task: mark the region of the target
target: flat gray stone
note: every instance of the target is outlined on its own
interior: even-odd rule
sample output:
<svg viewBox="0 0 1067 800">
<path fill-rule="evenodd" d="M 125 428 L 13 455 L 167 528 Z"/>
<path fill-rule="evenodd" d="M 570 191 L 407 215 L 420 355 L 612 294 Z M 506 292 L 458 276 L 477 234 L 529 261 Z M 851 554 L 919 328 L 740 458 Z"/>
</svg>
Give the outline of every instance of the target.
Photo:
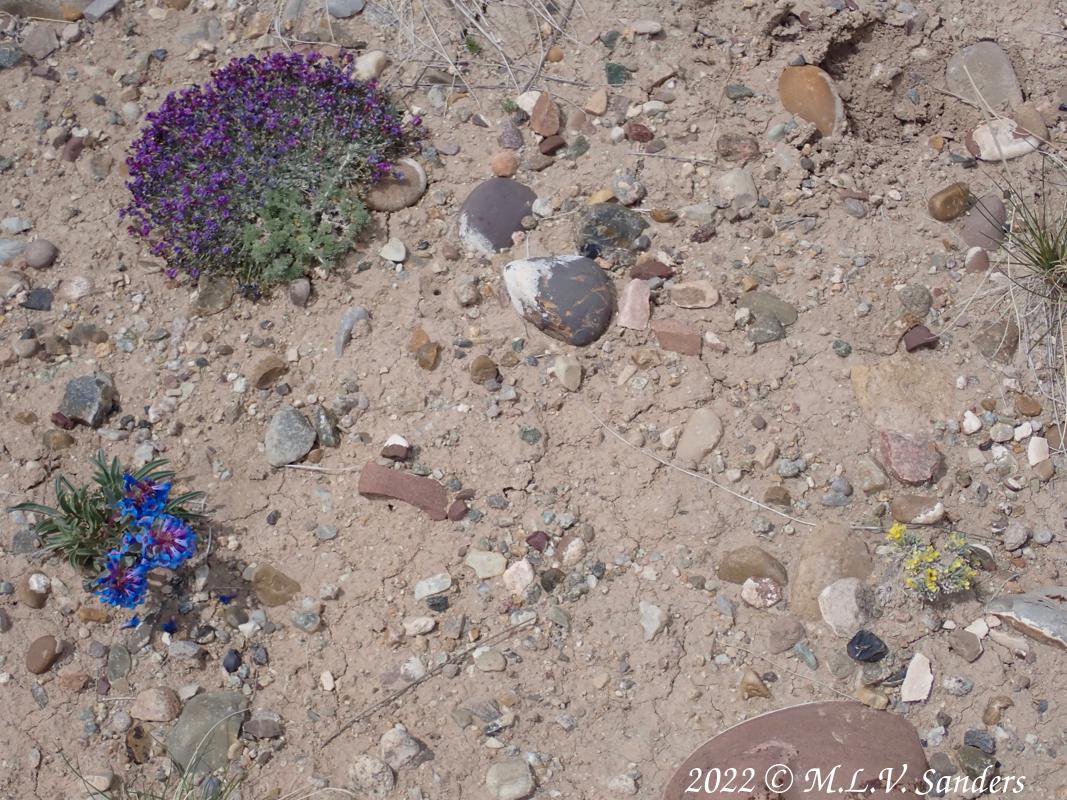
<svg viewBox="0 0 1067 800">
<path fill-rule="evenodd" d="M 102 18 L 117 6 L 122 0 L 94 0 L 83 12 L 86 19 L 91 22 L 99 21 Z"/>
<path fill-rule="evenodd" d="M 1007 216 L 1006 206 L 997 194 L 989 193 L 979 199 L 965 217 L 960 235 L 969 247 L 981 247 L 991 252 L 999 248 L 1005 235 L 1004 226 Z"/>
<path fill-rule="evenodd" d="M 25 251 L 26 243 L 21 241 L 8 239 L 0 239 L 0 264 L 6 264 L 13 261 Z"/>
<path fill-rule="evenodd" d="M 1022 102 L 1023 97 L 1014 68 L 1008 56 L 997 43 L 990 41 L 980 41 L 961 50 L 951 58 L 946 66 L 945 80 L 948 90 L 971 102 L 981 103 L 975 92 L 975 86 L 983 99 L 996 111 L 1007 110 Z"/>
<path fill-rule="evenodd" d="M 186 703 L 166 742 L 167 751 L 172 760 L 186 771 L 198 774 L 214 771 L 226 765 L 228 751 L 237 740 L 247 709 L 246 699 L 238 693 L 226 691 L 215 691 L 195 696 Z"/>
<path fill-rule="evenodd" d="M 265 439 L 266 459 L 271 466 L 280 467 L 297 461 L 307 455 L 315 444 L 316 432 L 303 414 L 291 405 L 286 405 L 281 408 L 270 421 Z"/>
<path fill-rule="evenodd" d="M 787 327 L 795 323 L 798 318 L 798 313 L 795 307 L 768 291 L 760 290 L 756 290 L 743 294 L 738 303 L 739 307 L 749 309 L 757 320 L 763 317 L 770 316 L 777 320 L 782 326 Z"/>
<path fill-rule="evenodd" d="M 533 776 L 527 763 L 521 758 L 513 758 L 493 764 L 488 770 L 486 776 L 486 786 L 490 796 L 496 800 L 521 800 L 533 793 L 535 786 Z"/>
</svg>

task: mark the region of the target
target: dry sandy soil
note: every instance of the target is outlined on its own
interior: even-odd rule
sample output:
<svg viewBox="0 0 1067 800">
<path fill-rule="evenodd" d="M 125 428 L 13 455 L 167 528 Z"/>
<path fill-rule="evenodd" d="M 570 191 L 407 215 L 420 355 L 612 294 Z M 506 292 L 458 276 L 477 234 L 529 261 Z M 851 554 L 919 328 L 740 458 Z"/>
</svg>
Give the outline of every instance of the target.
<svg viewBox="0 0 1067 800">
<path fill-rule="evenodd" d="M 992 595 L 1063 583 L 1064 503 L 1059 480 L 1032 480 L 1022 444 L 1014 446 L 1022 487 L 1014 490 L 957 422 L 984 400 L 1011 418 L 1017 389 L 1042 398 L 1021 350 L 1006 364 L 989 361 L 974 343 L 978 329 L 1007 310 L 986 297 L 959 314 L 984 277 L 964 270 L 959 225 L 930 219 L 927 198 L 958 179 L 987 192 L 1002 167 L 969 161 L 961 141 L 984 115 L 943 92 L 946 60 L 983 37 L 1000 42 L 1056 145 L 1065 131 L 1059 105 L 1064 25 L 1053 4 L 918 3 L 924 18 L 908 24 L 911 6 L 753 2 L 660 4 L 583 0 L 534 89 L 549 89 L 569 115 L 604 85 L 606 59 L 639 68 L 631 80 L 608 91 L 626 98 L 666 147 L 652 156 L 587 116 L 588 153 L 515 176 L 558 208 L 508 254 L 448 258 L 460 202 L 489 172 L 505 100 L 518 94 L 500 71 L 472 64 L 472 92 L 443 106 L 419 79 L 425 64 L 400 60 L 382 75 L 405 104 L 422 108 L 440 155 L 423 157 L 431 185 L 417 206 L 377 218 L 374 235 L 333 275 L 315 277 L 308 307 L 293 307 L 283 289 L 256 303 L 239 297 L 220 314 L 196 315 L 189 286 L 171 283 L 116 219 L 127 198 L 120 162 L 137 129 L 118 113 L 129 96 L 149 111 L 171 90 L 206 79 L 213 66 L 282 41 L 245 35 L 269 5 L 193 1 L 186 9 L 127 3 L 45 58 L 57 80 L 31 75 L 32 59 L 0 72 L 1 213 L 33 221 L 16 239 L 49 238 L 60 250 L 52 269 L 28 272 L 30 285 L 56 290 L 51 312 L 28 311 L 13 294 L 1 315 L 0 490 L 5 503 L 52 500 L 55 474 L 87 479 L 96 449 L 129 460 L 146 441 L 178 467 L 182 485 L 208 492 L 206 584 L 184 572 L 131 631 L 124 613 L 98 616 L 76 570 L 25 547 L 25 519 L 7 516 L 0 545 L 0 577 L 14 584 L 38 570 L 54 581 L 43 609 L 0 595 L 12 628 L 0 634 L 0 798 L 75 798 L 88 794 L 73 773 L 115 772 L 114 785 L 150 782 L 172 771 L 164 743 L 174 721 L 136 721 L 154 742 L 144 764 L 132 763 L 125 728 L 132 699 L 151 687 L 234 689 L 284 720 L 284 736 L 231 747 L 228 774 L 246 776 L 240 796 L 258 800 L 321 787 L 351 787 L 350 765 L 400 722 L 427 750 L 396 771 L 391 797 L 484 798 L 489 766 L 515 755 L 532 764 L 539 798 L 660 797 L 675 768 L 699 744 L 734 723 L 771 709 L 859 692 L 858 671 L 840 664 L 846 641 L 822 622 L 808 582 L 833 579 L 827 548 L 858 547 L 868 552 L 878 616 L 868 625 L 890 646 L 888 675 L 920 651 L 933 663 L 934 685 L 926 702 L 901 703 L 896 685 L 880 689 L 935 751 L 953 753 L 971 728 L 992 732 L 1003 774 L 1028 776 L 1031 797 L 1060 797 L 1067 783 L 1064 651 L 1015 633 L 1017 649 L 989 639 L 973 664 L 948 648 L 949 628 L 971 625 Z M 763 152 L 747 164 L 766 202 L 741 214 L 718 208 L 712 238 L 692 218 L 650 225 L 651 251 L 687 280 L 708 279 L 722 296 L 710 309 L 679 309 L 660 291 L 653 314 L 715 332 L 727 347 L 688 357 L 660 349 L 652 333 L 615 327 L 586 349 L 562 345 L 523 321 L 502 297 L 500 268 L 513 258 L 574 252 L 574 226 L 588 198 L 625 170 L 647 187 L 642 212 L 710 203 L 729 164 L 716 147 L 724 133 L 751 134 Z M 903 592 L 899 563 L 883 547 L 888 501 L 909 490 L 941 497 L 950 517 L 933 530 L 959 529 L 990 546 L 998 562 L 974 591 L 930 608 Z M 408 438 L 425 473 L 474 491 L 467 520 L 434 522 L 414 507 L 359 496 L 358 472 L 394 433 Z M 339 447 L 311 454 L 321 471 L 270 468 L 263 447 L 267 421 L 284 403 L 355 399 Z M 778 73 L 799 54 L 834 76 L 851 120 L 847 135 L 821 141 L 804 129 L 776 144 L 766 133 L 789 116 L 778 101 Z M 916 433 L 936 443 L 945 464 L 930 486 L 915 491 L 891 478 L 869 495 L 860 484 L 881 428 Z M 792 521 L 662 465 L 692 412 L 711 407 L 726 431 L 698 472 L 754 499 L 780 484 L 793 496 Z M 122 405 L 100 431 L 78 426 L 61 450 L 42 440 L 68 380 L 100 369 L 113 375 Z M 751 608 L 716 571 L 728 551 L 758 544 L 789 569 L 784 601 L 769 609 Z M 738 298 L 758 283 L 800 311 L 786 338 L 753 348 L 735 322 Z M 276 629 L 242 633 L 227 624 L 229 609 L 261 607 L 248 578 L 269 563 L 301 584 L 289 605 L 264 609 Z M 479 580 L 464 560 L 471 549 L 492 549 L 560 580 L 553 590 L 515 598 L 501 577 Z M 397 39 L 365 12 L 322 29 L 323 12 L 308 8 L 289 34 L 394 51 Z M 25 327 L 61 334 L 86 321 L 108 332 L 109 342 L 18 360 L 10 348 Z M 907 353 L 898 341 L 902 288 L 917 284 L 932 292 L 926 325 L 944 334 L 938 347 Z M 441 670 L 323 744 L 344 724 L 446 657 L 487 639 L 496 653 Z M 788 612 L 802 617 L 818 669 L 770 646 L 770 625 Z M 235 388 L 265 352 L 289 360 L 288 394 Z M 663 63 L 675 68 L 666 114 L 644 117 L 642 78 Z M 358 303 L 371 311 L 372 323 L 337 359 L 332 343 L 343 311 Z M 56 666 L 31 676 L 23 663 L 29 642 L 48 633 L 66 643 Z M 417 582 L 444 571 L 452 578 L 445 612 L 413 599 Z M 471 381 L 467 367 L 481 353 L 499 364 L 508 400 Z M 443 345 L 437 369 L 422 370 L 407 346 L 418 326 Z M 173 641 L 190 638 L 199 624 L 217 627 L 198 662 L 171 657 Z M 549 370 L 557 353 L 575 356 L 585 370 L 580 390 L 567 392 Z M 53 137 L 77 127 L 96 138 L 74 164 L 62 159 Z M 768 443 L 807 466 L 794 478 L 756 462 Z M 1009 554 L 999 541 L 1005 517 L 1031 528 L 1036 542 Z M 318 632 L 296 629 L 292 615 L 326 586 Z M 134 649 L 130 672 L 102 686 L 110 646 Z M 848 505 L 829 508 L 820 501 L 838 473 L 856 487 Z M 856 394 L 856 372 L 889 364 L 888 386 Z M 771 696 L 743 699 L 739 680 L 750 666 L 763 676 Z M 480 279 L 481 303 L 461 308 L 453 291 L 468 275 Z M 401 269 L 376 255 L 391 235 L 411 252 Z M 892 112 L 916 86 L 925 112 L 909 122 Z M 665 621 L 648 641 L 639 603 L 658 607 Z M 135 94 L 120 81 L 159 48 Z M 1011 698 L 997 726 L 982 723 L 991 698 Z M 585 541 L 565 565 L 558 546 L 564 533 Z M 228 676 L 220 660 L 233 647 L 248 668 Z M 538 554 L 525 539 L 543 529 L 557 549 Z M 626 34 L 636 19 L 660 22 L 660 35 Z M 404 633 L 411 617 L 435 618 L 431 633 Z M 24 35 L 26 22 L 1 18 L 7 41 Z M 115 435 L 125 414 L 152 424 Z M 77 277 L 92 283 L 87 296 L 66 300 Z M 849 215 L 841 190 L 860 200 L 866 216 Z M 1025 157 L 1013 172 L 1027 181 L 1039 157 Z M 611 53 L 597 36 L 612 29 L 624 33 Z M 950 693 L 955 675 L 974 681 L 969 694 Z M 529 610 L 535 621 L 493 640 Z M 730 84 L 746 85 L 753 96 L 728 99 Z M 521 9 L 492 6 L 498 25 Z M 625 267 L 611 273 L 619 292 L 629 279 Z M 255 646 L 267 648 L 269 664 L 254 662 Z"/>
</svg>

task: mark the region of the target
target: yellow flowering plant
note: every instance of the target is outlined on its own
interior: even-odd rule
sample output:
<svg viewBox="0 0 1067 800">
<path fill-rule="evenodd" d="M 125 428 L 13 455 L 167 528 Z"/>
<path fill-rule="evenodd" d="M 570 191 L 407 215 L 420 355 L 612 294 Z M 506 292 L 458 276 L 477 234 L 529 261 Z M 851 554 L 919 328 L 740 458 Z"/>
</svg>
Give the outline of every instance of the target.
<svg viewBox="0 0 1067 800">
<path fill-rule="evenodd" d="M 902 558 L 905 588 L 928 602 L 968 590 L 972 587 L 977 571 L 970 563 L 966 554 L 968 544 L 964 535 L 955 531 L 950 534 L 941 550 L 926 542 L 900 522 L 891 526 L 886 535 L 887 540 L 896 547 Z"/>
</svg>

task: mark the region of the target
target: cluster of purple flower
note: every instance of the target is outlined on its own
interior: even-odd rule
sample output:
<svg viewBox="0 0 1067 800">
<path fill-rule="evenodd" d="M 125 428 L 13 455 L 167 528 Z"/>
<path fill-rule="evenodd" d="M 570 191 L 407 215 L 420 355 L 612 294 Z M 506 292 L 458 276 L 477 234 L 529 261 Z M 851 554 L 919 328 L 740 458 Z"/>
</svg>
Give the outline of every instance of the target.
<svg viewBox="0 0 1067 800">
<path fill-rule="evenodd" d="M 210 83 L 170 94 L 158 110 L 146 116 L 147 125 L 133 145 L 127 161 L 132 202 L 121 212 L 131 234 L 148 239 L 153 253 L 167 259 L 172 278 L 182 270 L 195 278 L 204 269 L 240 268 L 247 226 L 255 225 L 264 194 L 273 189 L 296 189 L 312 199 L 325 184 L 361 189 L 389 174 L 408 143 L 419 135 L 421 119 L 406 120 L 376 83 L 355 79 L 351 55 L 333 61 L 319 54 L 277 53 L 264 57 L 250 56 L 235 60 L 213 74 Z"/>
<path fill-rule="evenodd" d="M 172 484 L 138 480 L 126 472 L 123 482 L 123 496 L 115 505 L 115 510 L 125 528 L 121 544 L 106 555 L 104 573 L 97 579 L 95 593 L 105 603 L 126 608 L 133 608 L 142 602 L 147 592 L 147 572 L 156 567 L 177 568 L 195 554 L 197 536 L 189 524 L 165 512 Z"/>
</svg>

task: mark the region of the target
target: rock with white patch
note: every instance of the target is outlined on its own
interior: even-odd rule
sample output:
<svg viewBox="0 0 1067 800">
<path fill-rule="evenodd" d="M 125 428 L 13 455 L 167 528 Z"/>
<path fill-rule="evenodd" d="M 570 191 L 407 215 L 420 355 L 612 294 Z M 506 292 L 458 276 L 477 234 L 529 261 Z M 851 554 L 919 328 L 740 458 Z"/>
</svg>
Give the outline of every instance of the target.
<svg viewBox="0 0 1067 800">
<path fill-rule="evenodd" d="M 535 193 L 524 185 L 510 179 L 497 177 L 482 182 L 470 193 L 460 209 L 458 224 L 459 238 L 468 248 L 489 256 L 513 246 L 513 235 L 523 230 L 522 219 L 532 213 L 532 207 L 536 197 Z"/>
<path fill-rule="evenodd" d="M 1017 158 L 1033 152 L 1038 148 L 1040 141 L 1030 134 L 1013 120 L 1005 118 L 998 118 L 982 124 L 965 138 L 965 145 L 971 154 L 982 161 L 993 162 Z"/>
<path fill-rule="evenodd" d="M 549 336 L 572 345 L 585 346 L 599 339 L 609 325 L 615 306 L 613 285 L 598 265 L 590 259 L 581 256 L 569 255 L 513 261 L 504 267 L 504 284 L 513 306 L 519 314 Z"/>
</svg>

